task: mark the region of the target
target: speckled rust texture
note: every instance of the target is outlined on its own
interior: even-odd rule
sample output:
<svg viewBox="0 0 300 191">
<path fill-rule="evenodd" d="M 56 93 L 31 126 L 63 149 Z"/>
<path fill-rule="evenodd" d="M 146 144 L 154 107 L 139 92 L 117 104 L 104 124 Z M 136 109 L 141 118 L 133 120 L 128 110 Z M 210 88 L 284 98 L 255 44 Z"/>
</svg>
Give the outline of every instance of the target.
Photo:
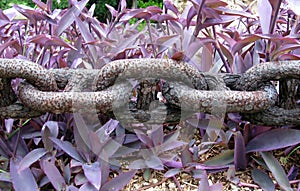
<svg viewBox="0 0 300 191">
<path fill-rule="evenodd" d="M 21 78 L 25 79 L 29 82 L 34 85 L 41 90 L 46 91 L 56 91 L 57 87 L 54 76 L 52 72 L 37 64 L 29 61 L 18 59 L 0 59 L 0 76 L 3 78 Z"/>
<path fill-rule="evenodd" d="M 168 85 L 163 88 L 163 95 L 169 104 L 180 107 L 182 110 L 198 112 L 206 112 L 210 113 L 219 112 L 230 112 L 253 113 L 260 111 L 272 110 L 277 100 L 277 96 L 276 91 L 272 85 L 268 83 L 270 80 L 289 79 L 299 79 L 300 73 L 300 61 L 273 62 L 260 64 L 253 67 L 245 73 L 241 75 L 218 75 L 199 72 L 189 64 L 168 59 L 131 59 L 114 61 L 106 65 L 99 70 L 91 70 L 81 69 L 77 70 L 69 69 L 58 69 L 48 70 L 39 65 L 26 60 L 14 59 L 0 59 L 0 75 L 2 78 L 0 85 L 0 89 L 4 90 L 10 83 L 10 79 L 17 78 L 22 78 L 27 80 L 19 85 L 18 92 L 18 97 L 22 104 L 34 111 L 60 113 L 93 110 L 100 112 L 105 112 L 110 111 L 115 108 L 122 107 L 128 100 L 129 94 L 131 93 L 132 85 L 128 84 L 128 79 L 144 80 L 149 78 L 166 80 Z M 12 116 L 17 117 L 22 110 L 18 107 L 18 111 Z M 5 110 L 5 115 L 8 116 L 7 111 L 2 107 L 0 112 Z M 10 87 L 9 96 L 14 96 Z M 15 101 L 13 98 L 9 102 Z M 283 110 L 283 115 L 287 112 Z M 259 121 L 264 119 L 256 119 Z M 26 109 L 23 111 L 30 111 Z"/>
<path fill-rule="evenodd" d="M 265 82 L 272 80 L 287 79 L 291 78 L 292 79 L 299 79 L 300 77 L 300 61 L 279 61 L 275 62 L 272 62 L 262 63 L 255 66 L 246 71 L 239 80 L 237 84 L 236 85 L 236 89 L 241 90 L 247 90 L 249 91 L 257 89 L 260 83 Z"/>
</svg>

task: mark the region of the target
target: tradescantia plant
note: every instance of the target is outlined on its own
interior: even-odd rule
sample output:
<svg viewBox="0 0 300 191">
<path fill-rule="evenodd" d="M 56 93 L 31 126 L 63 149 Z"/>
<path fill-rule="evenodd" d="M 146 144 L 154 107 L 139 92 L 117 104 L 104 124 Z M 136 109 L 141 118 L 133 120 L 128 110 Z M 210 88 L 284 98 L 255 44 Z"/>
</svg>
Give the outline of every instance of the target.
<svg viewBox="0 0 300 191">
<path fill-rule="evenodd" d="M 283 148 L 287 157 L 300 141 L 299 127 L 295 126 L 276 127 L 258 126 L 242 120 L 239 114 L 229 114 L 224 118 L 206 114 L 198 114 L 173 127 L 156 126 L 145 132 L 138 129 L 131 131 L 126 130 L 122 123 L 114 119 L 100 120 L 104 124 L 83 119 L 92 117 L 75 114 L 67 114 L 57 115 L 49 113 L 40 117 L 26 120 L 1 119 L 0 152 L 2 164 L 0 175 L 0 185 L 2 189 L 27 190 L 51 189 L 62 190 L 121 190 L 134 176 L 138 169 L 147 169 L 164 170 L 166 178 L 176 178 L 180 172 L 189 173 L 195 179 L 200 181 L 198 190 L 222 190 L 222 184 L 209 185 L 207 174 L 219 171 L 227 171 L 227 180 L 242 186 L 234 171 L 251 168 L 253 180 L 263 189 L 274 190 L 276 186 L 268 174 L 269 170 L 280 187 L 285 190 L 291 190 L 290 181 L 299 179 L 299 164 L 291 163 L 288 174 L 271 153 Z M 139 9 L 128 9 L 125 0 L 121 1 L 118 10 L 106 4 L 111 15 L 110 19 L 103 23 L 94 18 L 93 8 L 89 10 L 85 7 L 89 0 L 69 1 L 69 8 L 52 10 L 51 0 L 45 3 L 38 0 L 32 0 L 38 8 L 32 9 L 15 5 L 15 12 L 0 11 L 0 58 L 24 58 L 40 64 L 47 68 L 99 68 L 113 60 L 137 58 L 170 58 L 184 61 L 192 65 L 200 71 L 238 73 L 242 73 L 254 65 L 267 61 L 288 60 L 298 60 L 300 56 L 300 46 L 298 38 L 299 26 L 297 11 L 288 9 L 287 2 L 279 0 L 257 0 L 257 16 L 250 4 L 236 4 L 238 9 L 230 9 L 225 1 L 217 0 L 191 0 L 182 12 L 169 0 L 163 1 L 163 9 L 155 6 Z M 187 140 L 180 140 L 178 129 L 190 128 L 199 130 L 201 137 L 200 145 L 192 136 Z M 135 158 L 128 166 L 133 170 L 122 169 L 117 160 L 124 154 L 134 154 Z M 201 162 L 201 156 L 207 154 L 213 146 L 222 147 L 222 153 Z M 168 150 L 180 149 L 180 155 L 169 155 Z M 16 13 L 22 14 L 24 19 L 17 19 Z M 293 7 L 296 1 L 289 1 Z M 17 86 L 19 81 L 15 80 L 13 84 Z M 108 116 L 95 116 L 103 119 Z M 178 188 L 181 183 L 177 181 Z"/>
</svg>

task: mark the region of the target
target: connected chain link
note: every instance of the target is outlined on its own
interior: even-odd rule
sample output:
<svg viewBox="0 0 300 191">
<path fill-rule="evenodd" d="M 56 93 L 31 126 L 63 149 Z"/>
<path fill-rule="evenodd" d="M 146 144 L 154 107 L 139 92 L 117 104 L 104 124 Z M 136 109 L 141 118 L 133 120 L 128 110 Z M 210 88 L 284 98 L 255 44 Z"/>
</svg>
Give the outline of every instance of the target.
<svg viewBox="0 0 300 191">
<path fill-rule="evenodd" d="M 32 62 L 18 59 L 0 59 L 0 116 L 4 118 L 26 118 L 39 116 L 47 112 L 59 114 L 63 113 L 88 112 L 93 108 L 99 113 L 107 114 L 113 116 L 118 112 L 119 119 L 125 121 L 148 121 L 151 117 L 155 124 L 155 117 L 160 115 L 159 110 L 166 111 L 165 123 L 177 122 L 181 119 L 183 114 L 190 114 L 198 112 L 213 113 L 217 112 L 232 113 L 240 113 L 244 119 L 256 124 L 271 125 L 295 125 L 300 124 L 300 109 L 297 104 L 299 93 L 300 61 L 283 61 L 264 63 L 252 67 L 245 73 L 240 75 L 234 74 L 215 74 L 199 72 L 189 64 L 168 59 L 133 59 L 113 61 L 100 69 L 52 69 L 48 70 L 41 66 Z M 281 85 L 279 97 L 273 82 L 292 80 L 287 86 Z M 11 80 L 15 78 L 25 79 L 18 86 L 17 90 L 12 89 Z"/>
</svg>

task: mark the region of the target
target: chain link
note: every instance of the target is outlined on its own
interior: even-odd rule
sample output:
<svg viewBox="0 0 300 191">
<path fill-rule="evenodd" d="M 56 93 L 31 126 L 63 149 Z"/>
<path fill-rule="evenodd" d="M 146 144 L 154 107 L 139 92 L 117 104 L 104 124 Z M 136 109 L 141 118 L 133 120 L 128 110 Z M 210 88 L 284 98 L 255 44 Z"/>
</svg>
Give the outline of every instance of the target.
<svg viewBox="0 0 300 191">
<path fill-rule="evenodd" d="M 272 84 L 273 80 L 299 79 L 300 73 L 300 61 L 285 61 L 265 63 L 254 66 L 245 73 L 240 75 L 224 74 L 212 74 L 199 72 L 187 63 L 166 59 L 134 59 L 113 61 L 99 70 L 77 69 L 52 69 L 48 70 L 37 64 L 28 61 L 16 59 L 0 59 L 0 94 L 3 99 L 0 102 L 0 116 L 7 118 L 21 118 L 34 117 L 44 114 L 45 112 L 58 113 L 88 112 L 93 108 L 99 113 L 109 113 L 115 108 L 126 108 L 122 120 L 129 121 L 135 119 L 142 120 L 148 118 L 152 110 L 149 114 L 149 104 L 157 99 L 157 94 L 161 91 L 165 104 L 159 104 L 159 107 L 167 108 L 167 122 L 180 120 L 180 111 L 213 113 L 218 112 L 229 113 L 241 113 L 244 119 L 257 124 L 274 125 L 300 124 L 300 114 L 298 106 L 288 109 L 279 107 L 281 102 L 278 97 L 276 89 Z M 130 101 L 130 97 L 135 86 L 131 83 L 134 79 L 145 85 L 140 87 L 136 102 Z M 14 77 L 26 80 L 19 84 L 17 94 L 12 90 L 11 81 Z M 298 85 L 296 85 L 293 91 L 297 91 Z"/>
</svg>

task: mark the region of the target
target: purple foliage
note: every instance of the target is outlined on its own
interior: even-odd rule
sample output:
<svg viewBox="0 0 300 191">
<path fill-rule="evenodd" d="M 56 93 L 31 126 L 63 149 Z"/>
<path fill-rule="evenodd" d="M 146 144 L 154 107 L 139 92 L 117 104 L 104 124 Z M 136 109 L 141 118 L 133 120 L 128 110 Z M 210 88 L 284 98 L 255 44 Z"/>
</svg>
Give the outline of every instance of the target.
<svg viewBox="0 0 300 191">
<path fill-rule="evenodd" d="M 165 177 L 169 178 L 177 176 L 181 172 L 187 172 L 200 181 L 198 190 L 222 190 L 222 184 L 209 185 L 207 173 L 227 170 L 231 180 L 235 180 L 235 170 L 248 167 L 257 163 L 266 170 L 252 170 L 253 180 L 262 188 L 274 190 L 275 186 L 265 171 L 270 170 L 282 189 L 290 189 L 289 178 L 294 179 L 300 168 L 292 168 L 287 176 L 279 163 L 268 151 L 294 146 L 300 143 L 300 130 L 293 126 L 288 128 L 257 126 L 242 120 L 239 114 L 228 114 L 225 120 L 206 114 L 199 114 L 172 128 L 166 134 L 164 125 L 135 126 L 132 131 L 125 128 L 116 120 L 111 119 L 99 121 L 98 116 L 86 116 L 78 114 L 46 114 L 40 117 L 27 120 L 2 119 L 0 141 L 0 154 L 6 164 L 0 173 L 0 181 L 12 183 L 8 187 L 15 190 L 45 190 L 50 189 L 65 190 L 121 190 L 136 174 L 137 170 L 124 171 L 120 168 L 119 160 L 123 156 L 136 156 L 129 166 L 133 169 L 147 169 L 166 170 Z M 187 5 L 181 14 L 172 1 L 164 0 L 164 9 L 153 6 L 141 9 L 127 9 L 125 0 L 121 0 L 120 11 L 108 5 L 107 6 L 113 18 L 106 23 L 99 22 L 86 7 L 88 0 L 70 1 L 69 8 L 62 10 L 51 10 L 51 0 L 46 4 L 38 0 L 33 0 L 37 6 L 36 10 L 16 5 L 13 12 L 0 11 L 0 58 L 23 58 L 40 64 L 47 68 L 100 68 L 111 61 L 119 59 L 142 58 L 169 58 L 185 61 L 201 71 L 216 73 L 222 72 L 243 73 L 254 65 L 267 61 L 300 59 L 299 26 L 296 14 L 286 8 L 285 3 L 280 0 L 258 0 L 258 15 L 254 14 L 250 8 L 240 4 L 240 10 L 232 10 L 222 0 L 190 1 L 192 5 Z M 196 145 L 194 139 L 181 140 L 180 129 L 186 129 L 190 127 L 201 130 L 201 143 Z M 208 153 L 213 146 L 220 146 L 225 148 L 221 153 L 205 161 L 200 162 L 200 155 Z M 260 152 L 261 157 L 257 159 L 251 157 L 254 152 Z M 169 153 L 173 150 L 180 150 L 180 156 Z M 120 174 L 112 179 L 108 176 L 112 172 Z"/>
</svg>

